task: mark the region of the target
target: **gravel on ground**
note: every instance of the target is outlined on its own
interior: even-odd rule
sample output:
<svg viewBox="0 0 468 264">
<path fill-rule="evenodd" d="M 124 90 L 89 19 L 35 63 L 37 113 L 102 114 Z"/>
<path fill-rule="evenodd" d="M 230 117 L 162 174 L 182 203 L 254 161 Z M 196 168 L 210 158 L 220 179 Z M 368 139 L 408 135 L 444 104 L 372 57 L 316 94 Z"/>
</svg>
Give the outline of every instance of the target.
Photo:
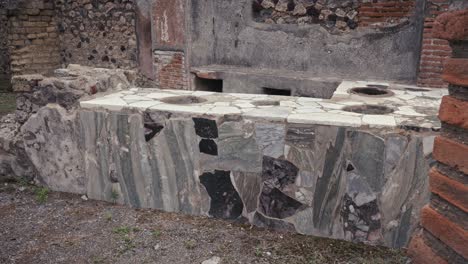
<svg viewBox="0 0 468 264">
<path fill-rule="evenodd" d="M 119 205 L 97 201 L 89 200 L 84 196 L 54 192 L 21 181 L 0 183 L 0 263 L 167 263 L 318 263 L 410 263 L 404 251 L 315 237 L 261 229 L 237 222 L 233 222 L 146 209 L 134 209 Z"/>
</svg>

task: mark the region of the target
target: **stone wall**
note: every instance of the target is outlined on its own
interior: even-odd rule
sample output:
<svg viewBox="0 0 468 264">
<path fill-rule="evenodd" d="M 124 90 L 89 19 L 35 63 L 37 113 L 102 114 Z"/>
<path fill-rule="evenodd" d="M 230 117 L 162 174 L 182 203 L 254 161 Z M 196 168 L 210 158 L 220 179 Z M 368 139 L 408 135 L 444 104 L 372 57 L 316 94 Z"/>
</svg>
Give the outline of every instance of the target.
<svg viewBox="0 0 468 264">
<path fill-rule="evenodd" d="M 134 0 L 100 0 L 96 1 L 86 0 L 55 0 L 60 37 L 60 52 L 62 64 L 66 65 L 70 63 L 90 66 L 112 68 L 133 68 L 137 66 L 137 45 L 135 29 L 135 17 Z"/>
<path fill-rule="evenodd" d="M 421 35 L 423 21 L 422 12 L 423 1 L 415 0 L 415 8 L 405 16 L 409 15 L 405 23 L 388 25 L 381 27 L 366 27 L 361 30 L 352 30 L 348 32 L 335 34 L 326 30 L 320 25 L 314 24 L 303 26 L 284 24 L 276 24 L 256 23 L 250 1 L 230 1 L 224 0 L 216 1 L 212 0 L 203 2 L 192 0 L 189 8 L 191 13 L 190 50 L 190 62 L 191 66 L 222 65 L 302 72 L 317 77 L 330 77 L 337 76 L 344 79 L 375 79 L 416 83 L 417 69 L 419 64 Z"/>
<path fill-rule="evenodd" d="M 51 0 L 34 0 L 32 1 L 20 1 L 17 6 L 7 7 L 9 24 L 8 29 L 9 43 L 9 47 L 11 59 L 11 70 L 12 74 L 44 73 L 49 72 L 59 67 L 60 64 L 59 51 L 58 47 L 59 43 L 55 17 L 54 6 Z"/>
<path fill-rule="evenodd" d="M 334 0 L 298 0 L 294 1 L 286 0 L 253 0 L 253 12 L 255 21 L 272 24 L 296 24 L 300 25 L 313 24 L 319 24 L 328 30 L 332 30 L 336 29 L 340 31 L 356 30 L 358 26 L 365 27 L 371 26 L 376 27 L 385 27 L 398 25 L 402 23 L 408 22 L 408 19 L 413 13 L 416 1 L 414 0 L 391 1 L 381 0 L 377 1 L 359 0 L 342 1 Z"/>
<path fill-rule="evenodd" d="M 274 24 L 297 24 L 301 25 L 310 24 L 321 24 L 328 29 L 335 28 L 342 30 L 355 29 L 357 26 L 358 0 L 347 1 L 325 0 L 316 1 L 302 0 L 297 1 L 281 0 L 277 1 L 269 0 L 253 0 L 253 12 L 255 21 L 260 22 Z"/>
<path fill-rule="evenodd" d="M 468 263 L 468 199 L 468 73 L 468 9 L 464 10 L 445 14 L 438 17 L 434 24 L 434 37 L 449 40 L 452 51 L 452 57 L 446 61 L 443 73 L 444 80 L 450 84 L 449 89 L 450 95 L 443 98 L 439 114 L 442 124 L 442 135 L 436 138 L 434 148 L 434 156 L 437 162 L 429 174 L 432 195 L 430 203 L 422 210 L 421 217 L 422 232 L 413 238 L 410 247 L 410 252 L 414 259 L 416 264 L 429 263 L 445 264 L 450 263 Z"/>
</svg>

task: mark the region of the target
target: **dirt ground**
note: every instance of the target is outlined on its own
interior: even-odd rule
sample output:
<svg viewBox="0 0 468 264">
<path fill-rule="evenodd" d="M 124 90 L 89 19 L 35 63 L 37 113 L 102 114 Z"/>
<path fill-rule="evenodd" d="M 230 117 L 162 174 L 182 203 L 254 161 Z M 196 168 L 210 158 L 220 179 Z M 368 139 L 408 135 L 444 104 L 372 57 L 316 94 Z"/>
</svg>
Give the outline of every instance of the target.
<svg viewBox="0 0 468 264">
<path fill-rule="evenodd" d="M 23 183 L 10 183 L 0 183 L 0 263 L 185 263 L 200 263 L 214 257 L 220 257 L 220 263 L 391 263 L 410 263 L 405 253 L 401 251 L 325 239 L 259 229 L 244 224 L 164 212 L 153 210 L 139 210 L 97 201 L 85 200 L 77 195 L 50 192 L 46 189 L 33 186 Z"/>
</svg>

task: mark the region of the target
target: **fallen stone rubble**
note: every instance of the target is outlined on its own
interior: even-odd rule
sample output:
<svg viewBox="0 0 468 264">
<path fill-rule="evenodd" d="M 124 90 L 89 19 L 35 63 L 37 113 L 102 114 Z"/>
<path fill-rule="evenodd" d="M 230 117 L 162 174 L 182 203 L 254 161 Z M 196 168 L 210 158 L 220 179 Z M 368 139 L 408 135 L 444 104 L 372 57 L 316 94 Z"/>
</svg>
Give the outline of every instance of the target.
<svg viewBox="0 0 468 264">
<path fill-rule="evenodd" d="M 82 175 L 82 168 L 75 164 L 83 164 L 74 160 L 83 158 L 79 149 L 79 128 L 77 124 L 79 100 L 92 97 L 99 93 L 118 91 L 126 89 L 138 82 L 138 75 L 135 71 L 129 70 L 94 68 L 71 64 L 65 69 L 57 69 L 52 76 L 35 75 L 20 75 L 12 78 L 12 86 L 17 95 L 17 107 L 16 112 L 0 118 L 0 178 L 13 177 L 18 177 L 39 182 L 58 190 L 73 192 L 81 192 L 85 183 Z M 75 186 L 69 190 L 57 185 Z M 70 181 L 77 181 L 72 184 L 62 184 Z M 44 179 L 43 175 L 47 175 L 47 183 Z"/>
</svg>

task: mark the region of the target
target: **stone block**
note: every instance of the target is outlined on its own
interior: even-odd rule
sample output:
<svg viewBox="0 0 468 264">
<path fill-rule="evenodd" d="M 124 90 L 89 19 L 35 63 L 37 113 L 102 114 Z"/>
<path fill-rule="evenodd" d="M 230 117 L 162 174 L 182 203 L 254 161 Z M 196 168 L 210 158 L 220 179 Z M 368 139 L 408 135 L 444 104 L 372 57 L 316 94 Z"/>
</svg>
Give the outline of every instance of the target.
<svg viewBox="0 0 468 264">
<path fill-rule="evenodd" d="M 25 12 L 26 14 L 31 15 L 39 15 L 40 11 L 40 9 L 26 9 Z"/>
<path fill-rule="evenodd" d="M 34 87 L 37 86 L 38 82 L 44 79 L 44 76 L 37 74 L 33 74 L 31 75 L 18 75 L 13 77 L 11 81 L 13 91 L 18 92 L 31 92 Z"/>
<path fill-rule="evenodd" d="M 460 100 L 451 96 L 443 96 L 441 107 L 439 112 L 439 116 L 440 120 L 449 124 L 463 128 L 468 130 L 468 101 Z"/>
<path fill-rule="evenodd" d="M 457 11 L 453 12 L 445 13 L 437 17 L 436 21 L 434 22 L 433 29 L 433 36 L 437 38 L 449 40 L 468 40 L 468 10 Z"/>
<path fill-rule="evenodd" d="M 439 256 L 431 247 L 431 246 L 426 243 L 423 237 L 422 232 L 414 236 L 411 241 L 408 248 L 408 255 L 411 257 L 414 264 L 425 264 L 429 263 L 434 264 L 448 264 L 448 262 Z"/>
<path fill-rule="evenodd" d="M 468 59 L 454 58 L 448 58 L 444 66 L 443 79 L 448 82 L 455 85 L 467 87 L 468 90 Z"/>
<path fill-rule="evenodd" d="M 87 178 L 83 166 L 83 152 L 80 151 L 78 137 L 79 129 L 76 114 L 76 112 L 69 113 L 63 108 L 58 105 L 50 104 L 48 106 L 40 109 L 36 115 L 31 116 L 21 128 L 25 144 L 25 150 L 38 172 L 37 181 L 55 191 L 60 191 L 81 194 L 86 194 Z"/>
<path fill-rule="evenodd" d="M 460 171 L 468 175 L 468 145 L 449 139 L 445 137 L 440 136 L 435 138 L 434 151 L 433 155 L 435 159 Z"/>
<path fill-rule="evenodd" d="M 430 172 L 430 184 L 431 192 L 438 195 L 450 203 L 467 213 L 468 213 L 468 186 L 443 174 L 435 168 L 432 168 Z"/>
<path fill-rule="evenodd" d="M 427 206 L 423 208 L 421 215 L 421 223 L 423 227 L 427 230 L 433 235 L 438 238 L 456 252 L 461 255 L 465 258 L 468 258 L 468 247 L 465 246 L 468 245 L 468 231 L 462 227 L 452 222 L 448 219 L 430 207 Z"/>
</svg>

